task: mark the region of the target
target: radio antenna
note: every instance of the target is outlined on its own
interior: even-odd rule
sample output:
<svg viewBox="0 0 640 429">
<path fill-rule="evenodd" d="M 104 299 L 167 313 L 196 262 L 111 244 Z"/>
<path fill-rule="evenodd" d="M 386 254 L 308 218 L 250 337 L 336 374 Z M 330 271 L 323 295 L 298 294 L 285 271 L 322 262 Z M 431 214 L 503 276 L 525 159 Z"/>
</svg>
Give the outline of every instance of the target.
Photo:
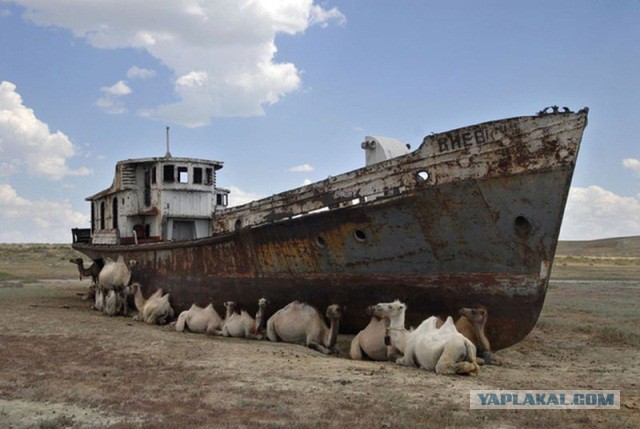
<svg viewBox="0 0 640 429">
<path fill-rule="evenodd" d="M 166 126 L 166 152 L 165 156 L 166 158 L 170 158 L 171 157 L 170 148 L 170 127 L 168 126 Z"/>
</svg>

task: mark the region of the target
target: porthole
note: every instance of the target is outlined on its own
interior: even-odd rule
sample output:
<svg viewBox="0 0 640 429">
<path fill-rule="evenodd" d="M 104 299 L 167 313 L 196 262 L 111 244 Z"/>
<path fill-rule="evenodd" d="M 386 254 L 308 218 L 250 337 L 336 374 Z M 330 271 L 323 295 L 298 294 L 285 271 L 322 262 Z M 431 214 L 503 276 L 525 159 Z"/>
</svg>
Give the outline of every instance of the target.
<svg viewBox="0 0 640 429">
<path fill-rule="evenodd" d="M 532 229 L 532 225 L 530 221 L 526 217 L 522 216 L 515 217 L 514 227 L 516 234 L 522 238 L 526 237 L 530 233 Z"/>
<path fill-rule="evenodd" d="M 357 229 L 359 230 L 355 230 L 353 234 L 355 239 L 360 242 L 362 242 L 366 241 L 366 235 L 364 231 Z"/>
<path fill-rule="evenodd" d="M 428 172 L 423 170 L 416 173 L 416 181 L 419 182 L 425 182 L 428 180 L 429 176 Z"/>
<path fill-rule="evenodd" d="M 323 237 L 319 236 L 317 237 L 316 238 L 316 245 L 320 248 L 325 248 L 327 245 L 326 241 Z"/>
</svg>

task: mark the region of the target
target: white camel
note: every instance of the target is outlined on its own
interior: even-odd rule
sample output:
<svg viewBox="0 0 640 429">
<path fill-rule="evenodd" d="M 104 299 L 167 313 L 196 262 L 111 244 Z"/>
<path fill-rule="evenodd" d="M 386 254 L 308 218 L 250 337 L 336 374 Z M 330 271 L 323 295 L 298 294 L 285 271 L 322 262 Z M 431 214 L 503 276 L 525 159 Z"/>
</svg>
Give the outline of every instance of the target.
<svg viewBox="0 0 640 429">
<path fill-rule="evenodd" d="M 176 323 L 175 329 L 179 332 L 184 332 L 185 328 L 195 333 L 220 334 L 224 322 L 213 306 L 213 303 L 204 308 L 198 306 L 194 303 L 189 310 L 181 312 Z"/>
<path fill-rule="evenodd" d="M 173 310 L 168 302 L 169 294 L 165 295 L 167 298 L 163 301 L 163 289 L 158 289 L 146 299 L 144 297 L 142 293 L 142 287 L 140 283 L 134 282 L 131 286 L 134 296 L 135 305 L 139 314 L 132 319 L 151 324 L 164 324 L 173 318 Z"/>
<path fill-rule="evenodd" d="M 109 290 L 106 295 L 106 298 L 104 302 L 103 312 L 107 315 L 111 317 L 116 315 L 122 312 L 123 308 L 123 297 L 114 290 Z"/>
<path fill-rule="evenodd" d="M 424 321 L 413 331 L 406 336 L 406 344 L 404 348 L 404 356 L 395 361 L 399 365 L 422 368 L 430 371 L 434 370 L 438 374 L 467 374 L 476 375 L 479 367 L 476 361 L 476 348 L 473 343 L 457 331 L 452 318 L 448 317 L 444 324 L 439 328 L 437 327 L 438 317 L 432 316 Z"/>
<path fill-rule="evenodd" d="M 258 301 L 258 309 L 255 319 L 248 314 L 244 309 L 237 313 L 236 310 L 236 303 L 232 301 L 225 302 L 224 305 L 226 308 L 226 315 L 222 329 L 222 335 L 229 337 L 240 337 L 256 339 L 262 339 L 263 335 L 259 331 L 263 322 L 267 301 L 264 297 Z"/>
<path fill-rule="evenodd" d="M 130 283 L 132 274 L 131 268 L 137 263 L 133 260 L 127 263 L 121 255 L 115 260 L 107 259 L 104 266 L 100 272 L 98 278 L 98 290 L 102 291 L 103 299 L 103 303 L 102 308 L 105 309 L 104 301 L 109 291 L 113 290 L 122 297 L 124 310 L 124 316 L 128 315 L 128 296 L 126 288 Z"/>
<path fill-rule="evenodd" d="M 331 354 L 336 341 L 339 329 L 339 325 L 343 310 L 338 304 L 329 305 L 325 314 L 330 321 L 330 328 L 327 327 L 321 314 L 313 307 L 305 303 L 294 301 L 276 312 L 267 322 L 267 335 L 270 341 L 281 341 L 300 344 L 327 354 Z"/>
</svg>

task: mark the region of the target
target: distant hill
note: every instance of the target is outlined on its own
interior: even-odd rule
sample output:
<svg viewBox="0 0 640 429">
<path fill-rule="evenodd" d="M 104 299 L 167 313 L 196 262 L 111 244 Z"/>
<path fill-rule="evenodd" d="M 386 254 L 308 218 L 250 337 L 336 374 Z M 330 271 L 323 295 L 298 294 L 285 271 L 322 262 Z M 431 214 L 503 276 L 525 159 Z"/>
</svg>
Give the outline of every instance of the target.
<svg viewBox="0 0 640 429">
<path fill-rule="evenodd" d="M 640 257 L 640 236 L 627 237 L 611 238 L 587 241 L 559 241 L 556 253 L 557 256 L 587 256 L 610 257 Z"/>
</svg>

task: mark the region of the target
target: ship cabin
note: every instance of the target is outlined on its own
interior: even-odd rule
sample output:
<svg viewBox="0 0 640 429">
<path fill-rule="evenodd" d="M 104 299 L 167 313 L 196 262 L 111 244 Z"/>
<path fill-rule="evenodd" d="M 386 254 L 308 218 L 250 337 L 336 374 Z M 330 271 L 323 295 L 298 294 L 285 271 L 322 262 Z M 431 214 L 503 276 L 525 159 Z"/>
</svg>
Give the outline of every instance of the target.
<svg viewBox="0 0 640 429">
<path fill-rule="evenodd" d="M 216 171 L 222 168 L 223 162 L 209 160 L 166 156 L 162 157 L 124 160 L 117 163 L 113 182 L 110 187 L 85 199 L 91 202 L 91 229 L 73 229 L 73 241 L 97 244 L 138 244 L 161 241 L 173 241 L 203 238 L 211 235 L 211 221 L 215 210 L 227 207 L 229 190 L 216 187 Z"/>
</svg>

